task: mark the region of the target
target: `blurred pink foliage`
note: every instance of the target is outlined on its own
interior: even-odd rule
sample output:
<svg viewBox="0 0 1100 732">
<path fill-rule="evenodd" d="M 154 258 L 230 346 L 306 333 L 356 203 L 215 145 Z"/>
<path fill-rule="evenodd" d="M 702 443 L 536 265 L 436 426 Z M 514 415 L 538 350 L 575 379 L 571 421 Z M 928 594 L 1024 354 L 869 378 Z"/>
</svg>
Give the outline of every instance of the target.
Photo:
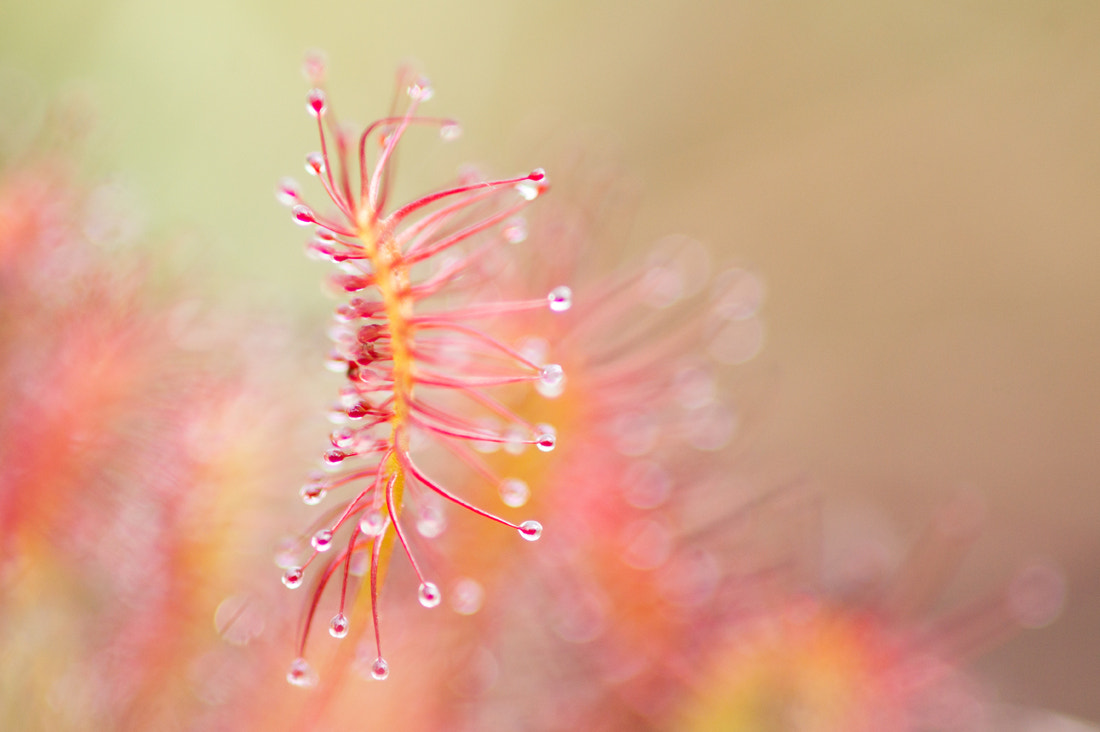
<svg viewBox="0 0 1100 732">
<path fill-rule="evenodd" d="M 384 214 L 395 147 L 409 127 L 428 123 L 454 139 L 457 122 L 418 116 L 432 93 L 424 77 L 404 73 L 392 113 L 358 138 L 334 121 L 328 99 L 317 87 L 306 100 L 325 142 L 307 161 L 337 210 L 331 215 L 306 206 L 298 185 L 284 180 L 277 191 L 300 223 L 317 226 L 309 251 L 340 266 L 333 289 L 351 298 L 337 306 L 330 363 L 344 378 L 323 471 L 306 483 L 300 498 L 321 516 L 275 555 L 288 587 L 313 582 L 303 602 L 271 579 L 271 553 L 289 517 L 282 497 L 294 464 L 293 399 L 271 398 L 294 390 L 297 368 L 275 329 L 222 317 L 213 326 L 184 297 L 152 291 L 150 270 L 98 216 L 96 190 L 79 183 L 63 153 L 36 154 L 7 164 L 0 174 L 0 367 L 8 389 L 0 408 L 0 726 L 6 729 L 331 730 L 979 730 L 1004 728 L 985 687 L 963 670 L 966 659 L 1022 627 L 1039 627 L 1057 616 L 1064 594 L 1059 572 L 1043 565 L 1026 568 L 1002 592 L 947 611 L 937 601 L 980 524 L 980 508 L 964 500 L 945 508 L 897 568 L 846 556 L 849 573 L 838 580 L 825 574 L 822 499 L 802 478 L 753 462 L 750 441 L 770 375 L 752 362 L 763 345 L 763 282 L 748 268 L 716 270 L 704 246 L 684 236 L 660 239 L 640 264 L 615 262 L 629 205 L 616 173 L 583 154 L 563 167 L 556 194 L 525 215 L 524 205 L 548 190 L 544 172 L 493 181 L 468 171 L 452 186 Z M 314 615 L 326 606 L 336 610 L 327 635 L 310 631 Z M 324 68 L 313 55 L 306 76 L 319 88 Z M 410 562 L 389 562 L 399 544 Z M 538 528 L 513 513 L 537 515 Z"/>
</svg>

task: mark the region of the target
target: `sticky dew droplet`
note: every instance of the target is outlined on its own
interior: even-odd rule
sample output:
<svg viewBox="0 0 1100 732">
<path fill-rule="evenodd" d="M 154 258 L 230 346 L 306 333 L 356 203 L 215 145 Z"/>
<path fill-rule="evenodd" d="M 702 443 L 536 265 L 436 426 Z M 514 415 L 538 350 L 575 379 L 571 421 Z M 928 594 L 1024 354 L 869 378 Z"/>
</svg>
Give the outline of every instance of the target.
<svg viewBox="0 0 1100 732">
<path fill-rule="evenodd" d="M 275 190 L 275 196 L 277 201 L 281 204 L 289 207 L 299 203 L 301 196 L 301 190 L 299 184 L 295 179 L 288 177 L 280 178 Z"/>
<path fill-rule="evenodd" d="M 324 158 L 320 152 L 312 152 L 306 156 L 305 163 L 305 171 L 311 175 L 320 176 L 325 170 L 325 163 Z"/>
<path fill-rule="evenodd" d="M 528 201 L 532 201 L 548 189 L 548 183 L 544 169 L 539 168 L 534 170 L 523 180 L 516 184 L 515 189 L 520 196 Z"/>
<path fill-rule="evenodd" d="M 366 536 L 372 537 L 377 536 L 381 533 L 385 524 L 385 519 L 380 511 L 376 509 L 371 509 L 364 513 L 359 522 L 359 531 Z"/>
<path fill-rule="evenodd" d="M 538 521 L 528 520 L 518 525 L 518 532 L 523 539 L 531 542 L 536 541 L 541 537 L 543 529 L 542 525 Z"/>
<path fill-rule="evenodd" d="M 288 567 L 284 572 L 282 579 L 283 584 L 290 589 L 298 588 L 302 584 L 304 576 L 304 570 L 300 567 Z"/>
<path fill-rule="evenodd" d="M 547 297 L 548 305 L 551 311 L 559 313 L 568 311 L 572 305 L 572 290 L 567 286 L 559 286 L 550 291 Z"/>
<path fill-rule="evenodd" d="M 461 125 L 454 122 L 448 122 L 441 125 L 439 131 L 440 138 L 445 141 L 452 141 L 460 138 L 463 132 Z"/>
<path fill-rule="evenodd" d="M 318 683 L 318 677 L 316 673 L 304 658 L 299 657 L 293 661 L 288 671 L 286 678 L 291 685 L 306 688 L 314 686 Z"/>
<path fill-rule="evenodd" d="M 333 531 L 326 529 L 322 529 L 315 533 L 311 539 L 311 544 L 316 551 L 321 552 L 327 551 L 331 548 L 333 539 Z"/>
<path fill-rule="evenodd" d="M 418 598 L 421 605 L 426 608 L 433 608 L 439 605 L 442 599 L 441 594 L 437 585 L 431 582 L 424 582 L 419 587 L 418 594 Z"/>
<path fill-rule="evenodd" d="M 539 385 L 551 389 L 560 385 L 565 377 L 563 368 L 557 364 L 547 364 L 541 368 L 538 381 Z"/>
<path fill-rule="evenodd" d="M 352 447 L 356 440 L 356 432 L 350 428 L 344 427 L 333 431 L 330 435 L 330 442 L 337 448 L 344 449 Z"/>
<path fill-rule="evenodd" d="M 552 426 L 544 424 L 540 424 L 535 426 L 537 431 L 535 438 L 535 444 L 538 449 L 543 452 L 550 452 L 556 447 L 556 432 Z"/>
<path fill-rule="evenodd" d="M 315 261 L 334 261 L 335 247 L 321 239 L 315 237 L 307 243 L 305 248 L 306 256 Z"/>
<path fill-rule="evenodd" d="M 294 218 L 297 223 L 302 226 L 308 226 L 316 223 L 316 219 L 313 211 L 308 206 L 302 205 L 297 205 L 293 207 L 292 212 Z"/>
<path fill-rule="evenodd" d="M 389 667 L 387 662 L 383 658 L 379 657 L 371 664 L 371 677 L 376 680 L 385 680 L 389 674 Z"/>
<path fill-rule="evenodd" d="M 508 478 L 500 482 L 498 487 L 498 491 L 502 501 L 505 505 L 513 508 L 520 507 L 526 504 L 530 497 L 530 490 L 528 484 L 522 480 L 515 478 Z"/>
<path fill-rule="evenodd" d="M 539 194 L 538 185 L 530 180 L 524 180 L 516 184 L 515 189 L 519 194 L 523 198 L 527 201 L 533 201 Z"/>
<path fill-rule="evenodd" d="M 323 454 L 323 462 L 329 465 L 337 465 L 341 463 L 351 455 L 339 449 L 334 449 L 328 451 Z"/>
<path fill-rule="evenodd" d="M 318 88 L 313 88 L 307 94 L 307 111 L 310 115 L 318 118 L 324 114 L 327 108 L 325 95 L 324 91 Z"/>
<path fill-rule="evenodd" d="M 298 494 L 306 505 L 316 505 L 320 503 L 326 494 L 327 490 L 324 482 L 311 482 L 303 485 Z"/>
<path fill-rule="evenodd" d="M 424 102 L 429 101 L 434 95 L 434 90 L 428 78 L 424 76 L 420 76 L 406 88 L 407 94 L 413 101 Z"/>
<path fill-rule="evenodd" d="M 329 632 L 331 636 L 338 639 L 342 639 L 348 635 L 350 625 L 347 616 L 341 612 L 334 616 L 331 620 L 329 626 Z"/>
</svg>

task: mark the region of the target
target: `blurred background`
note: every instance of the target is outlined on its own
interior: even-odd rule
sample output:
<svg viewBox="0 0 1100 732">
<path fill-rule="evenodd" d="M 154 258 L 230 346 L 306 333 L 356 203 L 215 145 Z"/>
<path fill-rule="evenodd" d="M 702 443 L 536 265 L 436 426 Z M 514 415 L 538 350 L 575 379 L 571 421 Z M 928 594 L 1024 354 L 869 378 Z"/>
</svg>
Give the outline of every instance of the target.
<svg viewBox="0 0 1100 732">
<path fill-rule="evenodd" d="M 547 147 L 580 140 L 616 161 L 639 186 L 638 214 L 623 238 L 642 249 L 664 233 L 683 233 L 707 242 L 721 262 L 751 265 L 767 281 L 767 405 L 749 426 L 757 453 L 809 475 L 832 503 L 862 517 L 853 531 L 891 530 L 907 543 L 934 509 L 963 489 L 984 498 L 989 523 L 952 589 L 966 597 L 993 587 L 1027 557 L 1048 557 L 1066 571 L 1070 595 L 1061 621 L 992 651 L 977 663 L 1005 699 L 1100 721 L 1100 383 L 1094 374 L 1100 353 L 1100 6 L 1094 3 L 997 0 L 909 3 L 844 0 L 828 3 L 531 2 L 402 3 L 248 0 L 149 3 L 132 0 L 5 2 L 0 17 L 0 128 L 28 131 L 58 97 L 86 107 L 94 118 L 90 168 L 120 178 L 156 232 L 186 241 L 186 258 L 202 268 L 207 296 L 298 319 L 320 318 L 332 304 L 317 291 L 322 269 L 302 263 L 302 234 L 271 196 L 279 176 L 299 173 L 303 154 L 316 147 L 315 129 L 304 112 L 303 52 L 314 47 L 328 51 L 332 100 L 344 118 L 362 123 L 386 110 L 396 65 L 415 58 L 436 84 L 433 111 L 461 119 L 466 135 L 452 146 L 426 145 L 402 172 L 411 189 L 471 160 L 504 174 L 531 169 Z"/>
</svg>

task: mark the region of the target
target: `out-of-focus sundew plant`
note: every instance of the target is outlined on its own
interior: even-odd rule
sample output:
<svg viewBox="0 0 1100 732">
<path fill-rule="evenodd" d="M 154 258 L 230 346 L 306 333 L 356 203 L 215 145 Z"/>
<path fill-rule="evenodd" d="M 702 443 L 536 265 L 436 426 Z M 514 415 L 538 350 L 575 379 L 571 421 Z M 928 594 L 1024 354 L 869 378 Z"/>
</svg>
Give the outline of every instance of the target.
<svg viewBox="0 0 1100 732">
<path fill-rule="evenodd" d="M 1091 365 L 1100 355 L 1100 211 L 1093 200 L 1100 187 L 1100 13 L 1091 3 L 739 4 L 568 2 L 545 5 L 320 2 L 303 14 L 289 3 L 42 2 L 5 8 L 0 26 L 0 611 L 0 728 L 18 730 L 1085 730 L 1100 717 L 1098 698 L 1100 395 Z M 329 78 L 316 54 L 298 74 L 304 48 L 326 47 L 337 71 Z M 281 177 L 309 150 L 303 185 Z M 307 227 L 306 260 L 290 219 Z"/>
</svg>

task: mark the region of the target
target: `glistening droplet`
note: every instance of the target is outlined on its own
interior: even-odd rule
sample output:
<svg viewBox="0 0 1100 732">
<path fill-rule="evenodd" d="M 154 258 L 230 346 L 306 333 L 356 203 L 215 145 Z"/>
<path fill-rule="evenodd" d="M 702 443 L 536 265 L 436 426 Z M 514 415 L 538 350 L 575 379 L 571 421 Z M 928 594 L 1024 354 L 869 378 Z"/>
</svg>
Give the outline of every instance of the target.
<svg viewBox="0 0 1100 732">
<path fill-rule="evenodd" d="M 407 87 L 407 92 L 410 98 L 416 101 L 425 102 L 431 99 L 434 95 L 434 90 L 426 76 L 420 76 Z"/>
<path fill-rule="evenodd" d="M 439 130 L 440 138 L 445 141 L 452 141 L 462 136 L 462 129 L 460 125 L 452 122 L 442 124 Z"/>
<path fill-rule="evenodd" d="M 317 684 L 318 678 L 316 673 L 304 658 L 297 658 L 292 663 L 286 677 L 288 682 L 293 685 L 301 687 L 311 687 Z"/>
<path fill-rule="evenodd" d="M 313 211 L 308 207 L 304 205 L 295 205 L 292 210 L 293 216 L 295 220 L 299 225 L 306 226 L 316 223 L 316 219 Z"/>
<path fill-rule="evenodd" d="M 301 190 L 299 184 L 293 178 L 283 177 L 279 182 L 276 188 L 275 195 L 278 202 L 287 206 L 291 206 L 299 202 L 301 195 Z"/>
<path fill-rule="evenodd" d="M 564 370 L 559 364 L 547 364 L 540 369 L 539 384 L 544 387 L 551 388 L 559 386 L 562 382 L 564 378 Z"/>
<path fill-rule="evenodd" d="M 307 110 L 313 117 L 319 117 L 324 114 L 327 108 L 325 94 L 320 88 L 314 88 L 307 93 Z"/>
<path fill-rule="evenodd" d="M 419 601 L 422 606 L 426 608 L 432 608 L 438 606 L 441 601 L 441 594 L 437 585 L 431 582 L 425 582 L 420 585 L 418 592 Z"/>
<path fill-rule="evenodd" d="M 566 286 L 560 286 L 555 288 L 549 293 L 547 297 L 549 308 L 554 312 L 564 312 L 570 310 L 572 303 L 572 292 L 570 288 Z"/>
<path fill-rule="evenodd" d="M 523 180 L 516 184 L 515 189 L 525 200 L 532 201 L 548 189 L 545 172 L 541 168 L 533 171 Z"/>
<path fill-rule="evenodd" d="M 324 462 L 330 465 L 336 465 L 342 462 L 350 456 L 352 456 L 342 450 L 338 449 L 333 449 L 324 453 L 323 458 Z M 344 365 L 343 368 L 347 369 L 346 361 L 340 359 Z M 333 359 L 334 363 L 337 359 Z"/>
<path fill-rule="evenodd" d="M 318 152 L 314 152 L 307 155 L 305 161 L 305 168 L 308 174 L 317 176 L 325 171 L 325 164 L 324 157 Z"/>
<path fill-rule="evenodd" d="M 537 448 L 543 452 L 550 452 L 556 447 L 556 434 L 553 428 L 549 425 L 544 424 L 540 424 L 536 426 L 537 433 L 535 437 L 535 443 Z"/>
<path fill-rule="evenodd" d="M 346 615 L 341 612 L 336 615 L 331 619 L 329 627 L 329 632 L 332 637 L 340 639 L 346 637 L 349 631 L 349 621 Z"/>
<path fill-rule="evenodd" d="M 314 549 L 321 553 L 327 551 L 332 547 L 333 531 L 326 529 L 322 529 L 315 533 L 311 539 L 311 543 Z"/>
<path fill-rule="evenodd" d="M 385 680 L 389 674 L 389 668 L 387 663 L 383 658 L 379 657 L 373 663 L 371 667 L 371 676 L 376 680 Z"/>
<path fill-rule="evenodd" d="M 522 538 L 528 541 L 537 541 L 541 536 L 543 528 L 539 522 L 531 520 L 522 522 L 518 527 L 518 531 Z"/>
<path fill-rule="evenodd" d="M 385 519 L 380 511 L 375 509 L 371 509 L 364 513 L 359 522 L 359 526 L 360 532 L 367 536 L 373 537 L 379 535 L 382 531 L 385 523 Z"/>
<path fill-rule="evenodd" d="M 311 482 L 302 486 L 300 490 L 300 496 L 304 503 L 308 505 L 317 505 L 324 497 L 326 493 L 325 483 Z"/>
<path fill-rule="evenodd" d="M 282 577 L 282 582 L 287 588 L 294 589 L 301 585 L 304 577 L 304 570 L 300 567 L 291 567 L 286 569 Z"/>
</svg>

